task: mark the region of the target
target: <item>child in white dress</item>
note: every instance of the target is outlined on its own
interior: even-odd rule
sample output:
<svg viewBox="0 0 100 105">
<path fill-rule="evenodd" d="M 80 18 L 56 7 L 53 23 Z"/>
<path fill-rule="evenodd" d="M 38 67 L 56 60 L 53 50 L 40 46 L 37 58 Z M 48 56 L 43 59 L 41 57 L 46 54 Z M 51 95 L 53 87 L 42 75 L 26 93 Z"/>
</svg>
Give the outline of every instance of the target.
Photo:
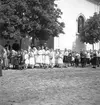
<svg viewBox="0 0 100 105">
<path fill-rule="evenodd" d="M 7 51 L 4 47 L 3 59 L 4 67 L 4 69 L 7 69 L 8 67 L 8 59 L 7 55 Z"/>
<path fill-rule="evenodd" d="M 37 56 L 36 63 L 39 64 L 40 67 L 42 67 L 42 52 L 41 47 L 39 47 L 37 52 Z"/>
<path fill-rule="evenodd" d="M 37 57 L 37 51 L 36 47 L 33 47 L 34 53 L 34 64 L 35 62 L 34 66 L 36 66 L 36 65 L 37 61 L 36 63 Z"/>
<path fill-rule="evenodd" d="M 45 50 L 43 45 L 42 47 L 42 65 L 44 68 L 45 64 Z"/>
<path fill-rule="evenodd" d="M 58 61 L 59 53 L 58 48 L 55 52 L 55 64 L 57 68 L 59 66 Z"/>
<path fill-rule="evenodd" d="M 34 56 L 34 52 L 31 48 L 30 54 L 30 58 L 29 61 L 30 59 L 29 63 L 30 61 L 30 65 L 33 69 L 34 68 L 35 62 Z"/>
<path fill-rule="evenodd" d="M 61 51 L 59 49 L 58 61 L 58 67 L 62 68 L 63 64 L 63 55 Z"/>
<path fill-rule="evenodd" d="M 25 51 L 25 58 L 24 56 L 25 60 L 25 68 L 28 68 L 29 64 L 29 55 L 28 51 Z"/>
<path fill-rule="evenodd" d="M 55 52 L 52 48 L 50 51 L 50 65 L 52 69 L 55 65 Z"/>
<path fill-rule="evenodd" d="M 50 64 L 50 52 L 48 48 L 46 46 L 45 57 L 45 67 L 48 68 Z"/>
</svg>

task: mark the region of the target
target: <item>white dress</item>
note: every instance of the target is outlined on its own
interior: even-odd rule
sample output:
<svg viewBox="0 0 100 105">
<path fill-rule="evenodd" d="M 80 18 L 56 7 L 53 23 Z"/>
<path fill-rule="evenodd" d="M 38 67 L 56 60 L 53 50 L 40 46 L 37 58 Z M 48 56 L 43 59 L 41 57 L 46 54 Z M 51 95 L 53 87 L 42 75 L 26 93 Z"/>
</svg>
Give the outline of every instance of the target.
<svg viewBox="0 0 100 105">
<path fill-rule="evenodd" d="M 42 64 L 42 50 L 38 50 L 37 54 L 36 63 L 38 64 Z"/>
<path fill-rule="evenodd" d="M 55 57 L 55 64 L 58 65 L 58 60 L 59 52 L 56 52 Z"/>
<path fill-rule="evenodd" d="M 75 59 L 73 55 L 72 57 L 72 61 L 76 60 Z"/>
<path fill-rule="evenodd" d="M 50 58 L 50 63 L 54 65 L 55 65 L 55 53 L 56 52 L 52 51 L 50 53 L 51 60 Z"/>
<path fill-rule="evenodd" d="M 49 65 L 50 63 L 50 54 L 49 56 L 50 52 L 48 49 L 46 52 L 45 50 L 45 64 Z"/>
<path fill-rule="evenodd" d="M 58 64 L 63 64 L 63 55 L 61 54 L 59 54 L 58 60 Z"/>
<path fill-rule="evenodd" d="M 42 49 L 42 63 L 45 64 L 45 49 Z"/>
<path fill-rule="evenodd" d="M 34 59 L 35 65 L 37 62 L 36 63 L 37 58 L 37 50 L 35 50 L 34 53 Z"/>
<path fill-rule="evenodd" d="M 25 64 L 28 65 L 29 65 L 29 54 L 27 52 L 25 55 Z"/>
<path fill-rule="evenodd" d="M 4 51 L 3 55 L 4 61 L 4 66 L 7 67 L 8 67 L 8 63 L 7 52 L 5 48 Z"/>
<path fill-rule="evenodd" d="M 87 53 L 87 58 L 91 59 L 90 58 L 90 53 Z"/>
<path fill-rule="evenodd" d="M 29 58 L 30 62 L 29 60 L 30 64 L 30 65 L 34 66 L 35 64 L 34 53 L 35 52 L 30 52 L 30 60 Z"/>
<path fill-rule="evenodd" d="M 98 57 L 100 57 L 100 51 L 98 54 Z"/>
</svg>

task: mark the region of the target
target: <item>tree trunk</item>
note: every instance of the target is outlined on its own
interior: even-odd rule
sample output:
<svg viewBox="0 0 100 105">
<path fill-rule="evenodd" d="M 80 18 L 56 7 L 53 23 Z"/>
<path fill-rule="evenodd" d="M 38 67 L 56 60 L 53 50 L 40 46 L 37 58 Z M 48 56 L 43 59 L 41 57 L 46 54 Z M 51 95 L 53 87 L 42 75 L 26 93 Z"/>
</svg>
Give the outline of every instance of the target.
<svg viewBox="0 0 100 105">
<path fill-rule="evenodd" d="M 32 39 L 31 45 L 34 46 L 35 45 L 35 41 L 33 40 L 35 40 L 33 36 Z"/>
<path fill-rule="evenodd" d="M 99 42 L 99 51 L 100 49 L 100 40 Z"/>
<path fill-rule="evenodd" d="M 20 40 L 20 51 L 22 47 L 22 37 Z"/>
<path fill-rule="evenodd" d="M 92 44 L 92 48 L 94 52 L 94 44 Z"/>
</svg>

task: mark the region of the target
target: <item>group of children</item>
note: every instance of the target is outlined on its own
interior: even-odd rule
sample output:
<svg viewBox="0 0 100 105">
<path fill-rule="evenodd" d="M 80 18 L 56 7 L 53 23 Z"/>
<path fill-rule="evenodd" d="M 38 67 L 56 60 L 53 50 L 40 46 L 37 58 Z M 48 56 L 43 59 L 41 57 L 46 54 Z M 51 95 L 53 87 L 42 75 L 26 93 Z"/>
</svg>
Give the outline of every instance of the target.
<svg viewBox="0 0 100 105">
<path fill-rule="evenodd" d="M 4 68 L 21 68 L 19 67 L 24 68 L 29 68 L 27 67 L 35 68 L 33 67 L 47 68 L 52 67 L 50 68 L 57 67 L 64 67 L 73 66 L 75 65 L 76 67 L 80 65 L 78 64 L 83 62 L 85 64 L 91 64 L 91 60 L 93 57 L 94 52 L 88 51 L 82 51 L 82 53 L 75 52 L 70 50 L 65 49 L 64 51 L 59 50 L 61 49 L 53 50 L 55 49 L 50 49 L 47 47 L 41 46 L 43 47 L 37 47 L 39 48 L 33 47 L 34 48 L 29 47 L 28 50 L 15 51 L 13 50 L 10 51 L 6 49 L 4 49 L 3 58 L 3 62 Z M 95 52 L 96 56 L 96 59 L 97 57 L 99 61 L 100 61 L 100 52 L 98 51 L 99 52 Z M 99 63 L 97 64 L 100 64 L 100 62 Z M 95 60 L 94 62 L 96 62 Z"/>
<path fill-rule="evenodd" d="M 52 49 L 50 51 L 47 47 L 44 49 L 43 45 L 41 49 L 41 47 L 38 47 L 38 51 L 35 47 L 32 49 L 30 48 L 27 52 L 26 50 L 24 51 L 25 55 L 24 53 L 25 64 L 26 68 L 29 66 L 31 66 L 33 68 L 36 66 L 47 68 L 50 66 L 53 67 L 55 62 L 54 59 L 54 53 Z"/>
</svg>

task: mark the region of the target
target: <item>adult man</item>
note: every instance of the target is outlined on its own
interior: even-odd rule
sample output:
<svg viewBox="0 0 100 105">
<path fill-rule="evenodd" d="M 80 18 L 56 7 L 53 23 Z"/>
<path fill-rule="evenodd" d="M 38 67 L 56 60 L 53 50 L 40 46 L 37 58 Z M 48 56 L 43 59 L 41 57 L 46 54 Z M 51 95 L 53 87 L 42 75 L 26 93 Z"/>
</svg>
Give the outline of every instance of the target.
<svg viewBox="0 0 100 105">
<path fill-rule="evenodd" d="M 20 49 L 20 44 L 19 46 L 17 39 L 13 45 L 12 44 L 12 49 L 16 51 L 19 51 Z"/>
</svg>

